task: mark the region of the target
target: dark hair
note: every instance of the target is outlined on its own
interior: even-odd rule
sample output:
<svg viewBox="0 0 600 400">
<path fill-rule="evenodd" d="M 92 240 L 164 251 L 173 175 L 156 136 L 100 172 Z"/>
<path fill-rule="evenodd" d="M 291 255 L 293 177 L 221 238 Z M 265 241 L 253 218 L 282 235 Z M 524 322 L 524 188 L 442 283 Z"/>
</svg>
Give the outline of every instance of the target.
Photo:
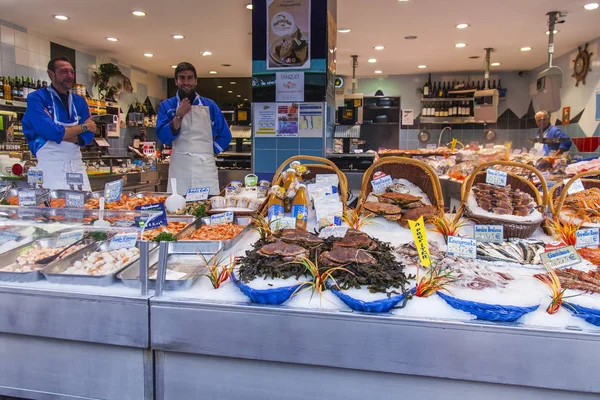
<svg viewBox="0 0 600 400">
<path fill-rule="evenodd" d="M 176 81 L 179 73 L 185 71 L 192 71 L 194 75 L 194 78 L 197 78 L 197 75 L 195 67 L 190 63 L 186 62 L 182 62 L 177 65 L 174 75 Z"/>
<path fill-rule="evenodd" d="M 63 61 L 66 62 L 71 63 L 69 59 L 70 58 L 68 58 L 64 56 L 60 56 L 62 57 L 57 57 L 53 59 L 50 60 L 47 66 L 47 69 L 53 71 L 55 71 L 55 63 L 59 61 Z"/>
</svg>

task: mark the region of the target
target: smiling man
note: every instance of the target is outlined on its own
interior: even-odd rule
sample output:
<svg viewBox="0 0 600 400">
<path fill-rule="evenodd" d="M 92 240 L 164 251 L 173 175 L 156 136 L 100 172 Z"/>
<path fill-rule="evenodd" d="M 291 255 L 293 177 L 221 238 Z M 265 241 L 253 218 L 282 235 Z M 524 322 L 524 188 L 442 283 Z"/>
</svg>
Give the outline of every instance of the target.
<svg viewBox="0 0 600 400">
<path fill-rule="evenodd" d="M 196 93 L 197 76 L 194 66 L 186 62 L 181 62 L 175 69 L 175 84 L 178 88 L 177 95 L 164 101 L 159 106 L 157 125 L 157 136 L 164 144 L 173 146 L 169 170 L 169 186 L 168 191 L 172 191 L 171 184 L 171 178 L 177 178 L 177 187 L 179 194 L 185 195 L 188 189 L 208 187 L 211 195 L 216 195 L 220 192 L 217 169 L 214 155 L 223 151 L 228 147 L 231 140 L 231 133 L 227 123 L 221 111 L 214 101 L 200 96 Z"/>
</svg>

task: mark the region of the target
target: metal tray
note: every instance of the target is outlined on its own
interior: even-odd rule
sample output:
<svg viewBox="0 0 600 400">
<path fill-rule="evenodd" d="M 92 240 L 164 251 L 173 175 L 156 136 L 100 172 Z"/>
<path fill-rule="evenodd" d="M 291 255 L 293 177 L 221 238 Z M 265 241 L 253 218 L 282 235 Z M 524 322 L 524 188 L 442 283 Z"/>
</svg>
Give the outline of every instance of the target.
<svg viewBox="0 0 600 400">
<path fill-rule="evenodd" d="M 61 198 L 65 198 L 67 193 L 72 192 L 74 191 L 64 190 L 51 190 L 49 194 L 49 200 Z M 84 195 L 84 199 L 86 202 L 91 198 L 93 197 L 93 192 L 83 191 Z"/>
<path fill-rule="evenodd" d="M 167 268 L 179 272 L 184 272 L 188 274 L 181 279 L 177 280 L 172 280 L 166 279 L 163 288 L 165 290 L 172 291 L 189 289 L 202 274 L 206 266 L 178 265 L 173 268 L 169 268 L 169 261 L 183 254 L 169 254 L 167 261 Z M 140 289 L 141 283 L 139 279 L 140 263 L 139 258 L 116 276 L 122 281 L 125 286 L 136 289 Z M 156 248 L 150 252 L 149 261 L 149 267 L 148 276 L 151 276 L 157 272 L 158 266 L 158 260 L 159 250 Z M 149 279 L 149 289 L 155 289 L 156 279 Z"/>
<path fill-rule="evenodd" d="M 16 241 L 18 242 L 22 240 L 23 242 L 20 244 L 16 246 L 11 249 L 4 251 L 0 251 L 0 255 L 16 249 L 23 246 L 30 244 L 34 239 L 32 235 L 30 235 L 23 239 L 20 239 Z M 7 228 L 9 229 L 4 229 L 0 230 L 0 232 L 6 231 L 7 232 L 12 232 L 22 234 L 28 228 L 25 226 L 21 227 L 17 226 L 11 226 Z M 0 249 L 2 246 L 4 245 L 0 245 Z"/>
<path fill-rule="evenodd" d="M 182 215 L 175 216 L 167 215 L 167 222 L 185 222 L 187 225 L 175 235 L 178 239 L 180 234 L 191 226 L 196 222 L 196 218 L 194 216 Z"/>
<path fill-rule="evenodd" d="M 54 237 L 50 238 L 39 239 L 33 242 L 4 253 L 0 259 L 0 269 L 14 264 L 19 256 L 36 246 L 45 247 L 53 247 L 58 238 Z M 52 266 L 55 263 L 63 260 L 59 260 L 44 266 L 36 264 L 30 265 L 33 267 L 37 267 L 38 269 L 28 272 L 12 272 L 0 271 L 0 281 L 19 282 L 29 282 L 36 281 L 41 279 L 40 274 L 41 269 Z M 74 253 L 75 254 L 85 250 L 87 247 L 95 242 L 87 240 L 84 240 L 84 244 L 88 245 L 79 251 Z"/>
<path fill-rule="evenodd" d="M 36 201 L 37 205 L 40 205 L 49 200 L 50 190 L 48 189 L 32 189 L 22 188 L 20 189 L 15 188 L 8 190 L 7 194 L 5 198 L 9 198 L 11 197 L 18 196 L 18 192 L 21 190 L 35 190 L 36 194 Z"/>
<path fill-rule="evenodd" d="M 239 216 L 234 218 L 234 223 L 245 227 L 237 236 L 229 240 L 208 240 L 204 241 L 198 240 L 186 240 L 184 239 L 169 243 L 169 254 L 175 253 L 184 254 L 194 254 L 198 253 L 207 254 L 213 254 L 222 249 L 228 249 L 232 247 L 251 229 L 250 224 L 252 220 L 248 217 L 243 217 Z M 188 226 L 179 233 L 178 238 L 182 238 L 192 233 L 202 225 L 206 225 L 210 223 L 210 218 L 203 218 Z"/>
<path fill-rule="evenodd" d="M 149 196 L 153 197 L 162 196 L 169 196 L 173 193 L 163 192 L 162 192 L 142 191 L 141 191 L 134 193 L 130 196 L 135 197 L 144 197 Z"/>
</svg>

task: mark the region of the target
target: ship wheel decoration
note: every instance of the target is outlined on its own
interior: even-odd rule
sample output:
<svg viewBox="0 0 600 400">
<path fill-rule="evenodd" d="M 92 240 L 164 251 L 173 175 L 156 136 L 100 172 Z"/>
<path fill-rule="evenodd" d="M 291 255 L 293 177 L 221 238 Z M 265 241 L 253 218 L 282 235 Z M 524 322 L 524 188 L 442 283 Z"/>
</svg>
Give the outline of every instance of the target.
<svg viewBox="0 0 600 400">
<path fill-rule="evenodd" d="M 576 87 L 578 87 L 580 80 L 585 86 L 585 79 L 588 72 L 591 71 L 590 64 L 590 59 L 593 54 L 587 51 L 588 44 L 586 43 L 582 50 L 582 47 L 578 47 L 578 52 L 575 58 L 574 63 L 573 73 L 572 77 L 576 78 Z"/>
</svg>

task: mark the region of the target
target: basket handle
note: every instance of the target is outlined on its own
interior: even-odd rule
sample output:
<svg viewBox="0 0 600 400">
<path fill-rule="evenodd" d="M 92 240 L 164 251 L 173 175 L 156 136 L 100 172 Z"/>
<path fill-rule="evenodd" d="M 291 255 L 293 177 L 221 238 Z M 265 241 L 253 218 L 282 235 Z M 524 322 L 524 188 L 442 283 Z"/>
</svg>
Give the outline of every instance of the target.
<svg viewBox="0 0 600 400">
<path fill-rule="evenodd" d="M 330 166 L 338 170 L 340 169 L 330 160 L 325 158 L 313 156 L 300 155 L 296 155 L 289 158 L 282 163 L 279 167 L 275 173 L 272 181 L 272 185 L 276 185 L 283 172 L 283 170 L 289 168 L 289 164 L 294 161 L 310 161 L 322 163 Z"/>
<path fill-rule="evenodd" d="M 566 198 L 568 194 L 568 190 L 572 185 L 576 181 L 587 176 L 591 176 L 600 175 L 600 170 L 590 170 L 592 171 L 587 171 L 577 174 L 571 178 L 565 183 L 564 182 L 556 185 L 552 188 L 551 194 L 553 195 L 559 187 L 563 187 L 555 206 L 552 197 L 551 195 L 550 202 L 550 209 L 554 218 L 559 216 L 563 205 Z"/>
</svg>

